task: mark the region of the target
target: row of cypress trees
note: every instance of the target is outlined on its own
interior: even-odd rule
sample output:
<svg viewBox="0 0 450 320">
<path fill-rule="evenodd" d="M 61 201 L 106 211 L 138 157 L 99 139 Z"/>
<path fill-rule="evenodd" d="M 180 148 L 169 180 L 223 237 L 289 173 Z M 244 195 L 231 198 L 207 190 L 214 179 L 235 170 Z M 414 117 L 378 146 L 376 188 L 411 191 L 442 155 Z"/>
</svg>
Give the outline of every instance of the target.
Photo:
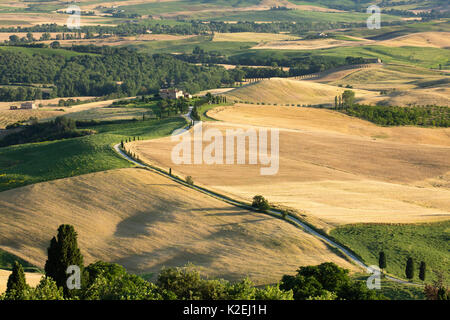
<svg viewBox="0 0 450 320">
<path fill-rule="evenodd" d="M 412 257 L 408 257 L 406 264 L 405 270 L 405 274 L 407 278 L 407 279 L 411 280 L 414 278 L 415 270 L 415 266 L 414 261 Z M 426 263 L 427 262 L 423 261 L 420 263 L 419 272 L 419 279 L 423 281 L 425 281 L 426 277 Z M 381 270 L 386 269 L 387 264 L 386 263 L 386 256 L 383 250 L 379 254 L 379 266 Z"/>
</svg>

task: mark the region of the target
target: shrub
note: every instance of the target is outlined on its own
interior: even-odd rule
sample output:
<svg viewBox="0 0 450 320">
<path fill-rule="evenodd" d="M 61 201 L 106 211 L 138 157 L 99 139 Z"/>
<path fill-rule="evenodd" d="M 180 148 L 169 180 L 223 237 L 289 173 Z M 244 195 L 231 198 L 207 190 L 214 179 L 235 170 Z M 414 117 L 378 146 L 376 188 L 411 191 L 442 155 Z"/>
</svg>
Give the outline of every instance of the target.
<svg viewBox="0 0 450 320">
<path fill-rule="evenodd" d="M 259 210 L 264 212 L 270 209 L 270 206 L 268 202 L 263 196 L 259 195 L 258 195 L 253 198 L 252 207 L 259 209 Z"/>
<path fill-rule="evenodd" d="M 187 176 L 186 179 L 186 183 L 190 185 L 194 185 L 194 181 L 192 177 L 191 176 Z"/>
</svg>

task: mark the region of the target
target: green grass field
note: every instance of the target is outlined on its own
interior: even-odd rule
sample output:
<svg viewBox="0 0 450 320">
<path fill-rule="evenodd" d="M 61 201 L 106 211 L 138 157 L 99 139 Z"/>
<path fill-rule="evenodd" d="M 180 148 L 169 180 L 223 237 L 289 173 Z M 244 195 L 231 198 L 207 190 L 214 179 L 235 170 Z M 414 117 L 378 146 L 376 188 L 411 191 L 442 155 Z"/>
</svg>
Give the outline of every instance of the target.
<svg viewBox="0 0 450 320">
<path fill-rule="evenodd" d="M 364 261 L 370 265 L 378 265 L 378 256 L 380 251 L 384 251 L 387 258 L 387 272 L 402 278 L 406 278 L 405 273 L 406 260 L 410 256 L 414 259 L 416 269 L 414 281 L 419 282 L 418 276 L 419 272 L 418 268 L 421 261 L 425 261 L 427 265 L 427 282 L 435 278 L 433 271 L 442 271 L 446 277 L 447 282 L 449 282 L 450 270 L 449 252 L 450 248 L 450 221 L 440 223 L 409 225 L 375 225 L 371 224 L 363 225 L 350 225 L 339 227 L 331 231 L 331 235 L 339 241 L 347 246 L 364 259 Z"/>
<path fill-rule="evenodd" d="M 19 52 L 22 53 L 29 55 L 37 54 L 47 56 L 52 56 L 56 55 L 61 56 L 68 58 L 75 56 L 86 55 L 95 55 L 97 54 L 85 53 L 81 53 L 69 50 L 62 49 L 42 48 L 29 48 L 25 47 L 7 46 L 0 46 L 0 51 L 7 51 L 15 53 Z"/>
<path fill-rule="evenodd" d="M 187 39 L 163 41 L 152 41 L 141 44 L 133 45 L 131 46 L 137 47 L 139 51 L 153 54 L 156 53 L 191 53 L 197 46 L 206 51 L 218 51 L 224 55 L 231 55 L 245 52 L 249 49 L 257 44 L 257 42 L 219 42 L 211 41 L 211 36 L 197 36 Z"/>
<path fill-rule="evenodd" d="M 155 121 L 143 121 L 104 125 L 100 125 L 92 127 L 98 134 L 71 139 L 57 141 L 28 144 L 0 148 L 0 191 L 6 190 L 30 184 L 95 172 L 132 166 L 130 163 L 120 157 L 113 151 L 112 146 L 124 139 L 135 136 L 147 139 L 157 138 L 171 134 L 177 128 L 182 127 L 185 123 L 184 119 L 178 117 Z"/>
<path fill-rule="evenodd" d="M 205 14 L 198 16 L 203 19 L 209 19 L 219 21 L 264 21 L 271 22 L 275 21 L 286 22 L 311 23 L 311 24 L 318 23 L 365 23 L 370 15 L 362 12 L 322 12 L 314 11 L 292 10 L 281 11 L 267 10 L 262 11 L 246 11 L 236 14 L 223 13 Z M 397 21 L 401 19 L 400 17 L 385 14 L 382 19 L 385 21 Z"/>
<path fill-rule="evenodd" d="M 424 287 L 401 284 L 385 278 L 381 278 L 381 288 L 379 292 L 388 298 L 392 300 L 425 300 Z M 366 282 L 368 278 L 368 274 L 355 274 L 352 278 L 357 281 Z"/>
<path fill-rule="evenodd" d="M 216 104 L 208 105 L 210 104 L 205 104 L 199 107 L 198 108 L 198 113 L 200 116 L 201 121 L 216 121 L 216 120 L 207 116 L 207 113 L 208 111 L 221 106 L 226 106 L 233 105 L 230 103 L 224 103 L 222 104 Z"/>
</svg>

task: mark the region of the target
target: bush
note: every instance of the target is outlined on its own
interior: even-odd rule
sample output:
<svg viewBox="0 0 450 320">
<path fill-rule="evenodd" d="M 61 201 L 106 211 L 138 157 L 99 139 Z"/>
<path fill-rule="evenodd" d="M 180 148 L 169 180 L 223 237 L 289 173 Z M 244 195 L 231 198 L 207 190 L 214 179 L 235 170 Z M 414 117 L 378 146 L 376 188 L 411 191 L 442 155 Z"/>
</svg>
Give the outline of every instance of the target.
<svg viewBox="0 0 450 320">
<path fill-rule="evenodd" d="M 264 212 L 270 209 L 270 206 L 268 202 L 263 196 L 259 195 L 258 195 L 253 198 L 252 207 L 259 209 L 259 210 Z"/>
<path fill-rule="evenodd" d="M 348 270 L 341 268 L 333 263 L 324 263 L 317 266 L 312 266 L 300 267 L 297 271 L 297 275 L 294 276 L 288 275 L 283 276 L 280 287 L 283 290 L 293 290 L 293 295 L 295 300 L 316 300 L 328 299 L 333 300 L 337 299 L 354 300 L 370 300 L 385 299 L 385 297 L 376 293 L 372 290 L 367 289 L 365 285 L 361 282 L 356 282 L 351 280 L 348 274 Z"/>
<path fill-rule="evenodd" d="M 194 181 L 192 177 L 191 176 L 187 176 L 186 179 L 186 183 L 190 185 L 194 185 Z"/>
</svg>

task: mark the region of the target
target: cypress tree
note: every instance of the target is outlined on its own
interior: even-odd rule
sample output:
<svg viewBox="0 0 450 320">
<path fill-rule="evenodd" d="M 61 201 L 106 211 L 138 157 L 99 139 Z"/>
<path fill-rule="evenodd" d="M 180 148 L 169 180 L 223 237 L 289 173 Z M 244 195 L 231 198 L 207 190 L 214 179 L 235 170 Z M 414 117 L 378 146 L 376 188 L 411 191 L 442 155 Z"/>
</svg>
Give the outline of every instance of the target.
<svg viewBox="0 0 450 320">
<path fill-rule="evenodd" d="M 425 281 L 426 277 L 426 264 L 423 260 L 420 265 L 419 276 L 419 278 L 423 281 Z"/>
<path fill-rule="evenodd" d="M 66 283 L 69 276 L 66 272 L 68 267 L 72 265 L 79 265 L 81 272 L 83 268 L 83 258 L 77 244 L 77 234 L 75 231 L 73 226 L 69 225 L 61 225 L 58 229 L 57 238 L 53 237 L 50 243 L 50 247 L 48 249 L 48 258 L 45 265 L 45 272 L 46 276 L 50 277 L 57 283 L 58 287 L 63 287 L 64 293 L 66 296 L 70 295 Z"/>
<path fill-rule="evenodd" d="M 414 277 L 414 262 L 412 258 L 410 256 L 407 261 L 405 272 L 406 276 L 409 280 L 412 280 Z"/>
<path fill-rule="evenodd" d="M 382 270 L 386 268 L 386 257 L 384 252 L 382 250 L 379 254 L 379 266 L 381 270 L 382 268 Z"/>
<path fill-rule="evenodd" d="M 11 274 L 8 279 L 7 284 L 6 295 L 8 299 L 20 300 L 23 297 L 25 290 L 29 287 L 27 286 L 25 276 L 22 265 L 19 262 L 15 261 Z"/>
</svg>

